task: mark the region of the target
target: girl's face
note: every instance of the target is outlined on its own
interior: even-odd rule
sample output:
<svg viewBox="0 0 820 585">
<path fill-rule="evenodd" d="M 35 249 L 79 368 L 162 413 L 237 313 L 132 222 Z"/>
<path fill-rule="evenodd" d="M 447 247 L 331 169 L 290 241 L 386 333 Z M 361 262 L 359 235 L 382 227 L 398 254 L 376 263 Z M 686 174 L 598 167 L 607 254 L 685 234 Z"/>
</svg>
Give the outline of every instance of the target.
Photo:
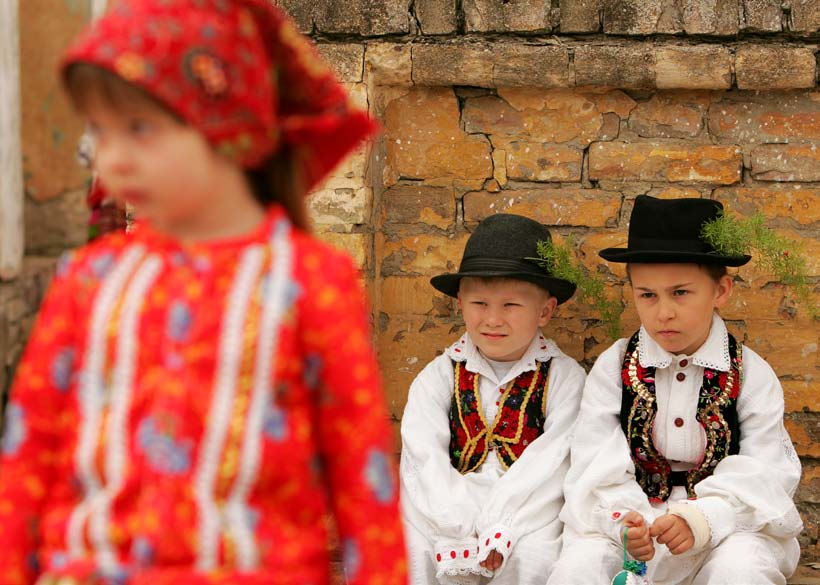
<svg viewBox="0 0 820 585">
<path fill-rule="evenodd" d="M 702 346 L 709 334 L 714 310 L 724 306 L 730 297 L 733 281 L 729 275 L 722 276 L 717 282 L 696 264 L 640 264 L 629 265 L 634 302 L 643 327 L 658 344 L 670 353 L 690 355 Z"/>
<path fill-rule="evenodd" d="M 177 120 L 166 111 L 146 100 L 134 100 L 125 107 L 114 107 L 101 97 L 91 95 L 86 105 L 89 127 L 96 141 L 95 168 L 104 187 L 119 203 L 126 202 L 133 207 L 136 217 L 147 220 L 155 228 L 173 235 L 218 231 L 230 217 L 224 216 L 236 188 L 247 187 L 241 168 L 216 154 L 204 137 L 195 129 Z"/>
</svg>

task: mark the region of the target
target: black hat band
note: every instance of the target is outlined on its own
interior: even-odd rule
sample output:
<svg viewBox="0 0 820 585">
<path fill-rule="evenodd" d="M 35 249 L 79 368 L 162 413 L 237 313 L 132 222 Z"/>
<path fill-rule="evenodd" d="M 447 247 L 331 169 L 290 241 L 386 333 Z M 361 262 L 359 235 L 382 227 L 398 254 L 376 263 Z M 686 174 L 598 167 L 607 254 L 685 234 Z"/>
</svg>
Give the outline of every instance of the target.
<svg viewBox="0 0 820 585">
<path fill-rule="evenodd" d="M 485 272 L 520 273 L 531 274 L 535 276 L 546 276 L 544 269 L 533 263 L 524 260 L 505 258 L 477 257 L 463 258 L 459 271 L 463 275 L 471 272 L 480 273 Z"/>
</svg>

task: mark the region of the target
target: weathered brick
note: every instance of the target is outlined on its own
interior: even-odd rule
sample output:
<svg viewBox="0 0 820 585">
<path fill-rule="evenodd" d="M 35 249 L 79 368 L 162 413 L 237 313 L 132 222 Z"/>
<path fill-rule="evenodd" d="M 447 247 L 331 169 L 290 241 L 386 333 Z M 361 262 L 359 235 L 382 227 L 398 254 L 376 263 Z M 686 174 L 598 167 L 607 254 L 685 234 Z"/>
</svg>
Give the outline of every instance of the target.
<svg viewBox="0 0 820 585">
<path fill-rule="evenodd" d="M 496 0 L 463 0 L 462 4 L 466 23 L 467 32 L 548 32 L 552 30 L 553 26 L 551 11 L 551 0 L 507 0 L 503 3 Z"/>
<path fill-rule="evenodd" d="M 793 26 L 793 30 L 800 32 L 817 32 L 820 28 L 820 0 L 791 0 L 791 10 Z"/>
<path fill-rule="evenodd" d="M 504 144 L 502 148 L 506 153 L 506 170 L 508 178 L 512 180 L 542 182 L 580 182 L 583 157 L 583 150 L 570 146 L 545 144 L 537 142 L 513 141 Z"/>
<path fill-rule="evenodd" d="M 781 380 L 785 401 L 785 412 L 798 412 L 803 411 L 820 412 L 820 385 L 816 381 L 804 380 Z"/>
<path fill-rule="evenodd" d="M 301 0 L 272 0 L 274 5 L 279 6 L 291 16 L 300 32 L 305 33 L 310 33 L 313 28 L 313 23 L 315 3 L 311 2 L 304 2 Z"/>
<path fill-rule="evenodd" d="M 614 90 L 606 88 L 585 88 L 582 93 L 585 98 L 592 101 L 600 112 L 605 113 L 614 113 L 621 118 L 627 118 L 638 103 L 621 90 Z"/>
<path fill-rule="evenodd" d="M 798 327 L 795 321 L 779 319 L 761 319 L 758 314 L 745 319 L 747 333 L 745 343 L 764 358 L 779 376 L 803 376 L 818 372 L 818 339 L 815 331 L 810 327 Z"/>
<path fill-rule="evenodd" d="M 704 92 L 658 92 L 648 101 L 639 103 L 629 118 L 629 128 L 643 137 L 658 138 L 690 138 L 698 135 L 703 127 L 703 119 L 711 98 Z"/>
<path fill-rule="evenodd" d="M 496 96 L 483 96 L 465 100 L 462 116 L 466 132 L 471 133 L 497 134 L 516 135 L 524 130 L 524 118 L 521 113 L 504 100 Z"/>
<path fill-rule="evenodd" d="M 343 82 L 361 82 L 363 78 L 364 46 L 360 44 L 319 43 L 317 47 L 320 53 L 332 67 L 338 79 Z"/>
<path fill-rule="evenodd" d="M 820 103 L 808 92 L 783 92 L 769 95 L 761 101 L 723 100 L 711 105 L 708 116 L 710 133 L 722 141 L 729 141 L 747 144 L 778 142 L 808 141 L 820 139 Z"/>
<path fill-rule="evenodd" d="M 693 145 L 686 143 L 677 143 L 655 142 L 628 144 L 623 142 L 599 142 L 591 145 L 589 153 L 589 168 L 590 178 L 594 180 L 607 179 L 633 181 L 706 182 L 720 184 L 730 184 L 738 182 L 741 176 L 742 157 L 739 149 L 732 146 Z"/>
<path fill-rule="evenodd" d="M 406 86 L 412 84 L 412 62 L 410 45 L 376 42 L 367 43 L 365 58 L 368 71 L 378 85 L 391 85 Z"/>
<path fill-rule="evenodd" d="M 724 47 L 707 45 L 703 46 L 660 47 L 656 51 L 656 86 L 661 89 L 730 89 L 732 80 L 731 70 L 732 64 L 732 58 L 730 50 Z"/>
<path fill-rule="evenodd" d="M 444 34 L 455 33 L 457 30 L 457 13 L 456 0 L 415 0 L 415 6 L 416 16 L 420 24 L 422 34 Z"/>
<path fill-rule="evenodd" d="M 369 259 L 372 258 L 372 235 L 359 233 L 340 233 L 318 230 L 317 235 L 320 239 L 349 254 L 360 269 L 365 270 L 369 267 Z"/>
<path fill-rule="evenodd" d="M 684 31 L 688 34 L 718 34 L 722 35 L 736 33 L 738 29 L 738 9 L 737 0 L 699 0 L 683 2 L 682 18 Z"/>
<path fill-rule="evenodd" d="M 743 7 L 742 13 L 743 20 L 741 29 L 746 31 L 763 32 L 779 32 L 782 28 L 782 19 L 783 15 L 780 0 L 741 0 Z"/>
<path fill-rule="evenodd" d="M 601 28 L 600 11 L 600 4 L 601 0 L 562 0 L 560 3 L 560 31 L 563 33 L 582 33 L 599 32 Z"/>
<path fill-rule="evenodd" d="M 25 240 L 27 254 L 58 255 L 67 249 L 84 245 L 88 237 L 88 222 L 90 214 L 86 201 L 86 189 L 68 191 L 61 196 L 41 201 L 37 201 L 27 197 L 24 204 Z"/>
<path fill-rule="evenodd" d="M 369 187 L 349 188 L 343 187 L 339 188 L 322 189 L 311 194 L 309 201 L 309 208 L 314 222 L 319 225 L 337 225 L 350 226 L 356 224 L 365 224 L 369 217 L 369 212 L 372 200 L 372 191 Z"/>
<path fill-rule="evenodd" d="M 493 79 L 493 87 L 567 87 L 571 85 L 569 74 L 569 52 L 565 47 L 555 46 L 541 46 L 512 44 L 496 45 Z"/>
<path fill-rule="evenodd" d="M 395 316 L 384 313 L 385 326 L 377 336 L 377 346 L 382 377 L 385 383 L 388 409 L 391 415 L 400 420 L 406 404 L 408 391 L 417 374 L 449 345 L 457 340 L 462 331 L 457 324 L 441 322 L 427 316 Z"/>
<path fill-rule="evenodd" d="M 742 46 L 737 50 L 735 65 L 737 85 L 741 89 L 755 89 L 762 90 L 804 88 L 810 88 L 815 86 L 816 71 L 816 60 L 812 49 L 808 48 L 777 47 L 771 46 Z"/>
<path fill-rule="evenodd" d="M 579 260 L 589 271 L 598 272 L 600 267 L 607 272 L 622 280 L 626 279 L 625 265 L 621 263 L 608 263 L 598 256 L 598 251 L 610 247 L 625 247 L 627 243 L 627 234 L 626 229 L 610 230 L 592 231 L 579 240 Z"/>
<path fill-rule="evenodd" d="M 391 316 L 430 315 L 445 317 L 452 316 L 454 302 L 450 298 L 436 291 L 431 285 L 429 276 L 392 276 L 381 279 L 380 303 L 379 309 Z"/>
<path fill-rule="evenodd" d="M 760 180 L 809 182 L 820 181 L 820 152 L 815 144 L 808 145 L 794 144 L 764 144 L 753 149 L 751 155 L 751 173 L 754 178 Z"/>
<path fill-rule="evenodd" d="M 451 89 L 416 88 L 401 98 L 394 100 L 387 106 L 384 117 L 388 173 L 392 179 L 387 180 L 387 186 L 392 185 L 399 178 L 448 178 L 484 180 L 493 176 L 489 142 L 485 137 L 465 134 L 459 127 L 459 112 L 457 100 Z"/>
<path fill-rule="evenodd" d="M 820 419 L 810 415 L 796 415 L 785 420 L 785 426 L 793 442 L 798 455 L 802 457 L 820 458 Z"/>
<path fill-rule="evenodd" d="M 582 46 L 575 49 L 575 58 L 574 62 L 577 86 L 598 85 L 628 89 L 639 88 L 655 88 L 655 54 L 654 49 L 647 45 L 611 46 Z"/>
<path fill-rule="evenodd" d="M 816 205 L 820 198 L 820 189 L 800 186 L 782 185 L 775 185 L 771 187 L 737 187 L 716 189 L 713 194 L 715 199 L 722 202 L 730 211 L 744 217 L 748 217 L 756 213 L 760 213 L 765 216 L 768 224 L 777 223 L 795 223 L 802 226 L 820 225 L 820 205 Z"/>
<path fill-rule="evenodd" d="M 559 89 L 545 90 L 521 88 L 510 89 L 500 88 L 497 93 L 515 110 L 520 112 L 520 116 L 507 119 L 505 124 L 499 126 L 498 133 L 516 137 L 528 137 L 532 142 L 567 143 L 584 146 L 601 137 L 603 118 L 592 98 L 569 89 Z M 513 124 L 520 120 L 521 124 L 517 129 Z M 485 127 L 487 132 L 492 131 L 492 127 Z"/>
<path fill-rule="evenodd" d="M 378 2 L 373 2 L 369 0 L 352 0 L 342 3 L 331 0 L 316 0 L 313 10 L 313 17 L 316 28 L 322 33 L 334 33 L 355 34 L 365 36 L 377 36 L 409 32 L 409 0 L 385 0 Z"/>
<path fill-rule="evenodd" d="M 778 227 L 775 232 L 781 237 L 801 248 L 805 263 L 806 273 L 811 277 L 820 276 L 820 242 L 817 238 L 807 237 L 804 231 L 791 229 L 786 227 Z M 738 269 L 739 276 L 750 286 L 764 287 L 771 282 L 776 282 L 776 277 L 768 266 L 756 260 L 756 252 L 752 252 L 753 259 L 750 263 Z M 797 305 L 797 319 L 806 315 L 805 310 Z M 789 298 L 794 298 L 794 292 L 789 288 L 784 291 Z M 812 330 L 811 325 L 807 329 Z"/>
<path fill-rule="evenodd" d="M 774 285 L 762 287 L 760 281 L 751 283 L 739 283 L 734 286 L 733 291 L 728 303 L 721 310 L 721 316 L 725 319 L 735 321 L 741 321 L 751 317 L 762 320 L 780 320 L 787 316 L 782 309 L 786 296 L 786 292 L 782 286 Z"/>
<path fill-rule="evenodd" d="M 385 191 L 382 197 L 382 220 L 387 223 L 410 224 L 420 224 L 442 228 L 446 228 L 455 222 L 455 198 L 452 188 L 440 187 L 433 187 L 425 185 L 395 185 Z"/>
<path fill-rule="evenodd" d="M 433 45 L 417 45 L 412 47 L 412 78 L 414 83 L 418 85 L 441 86 L 464 85 L 483 87 L 493 87 L 493 48 L 490 44 L 478 43 L 450 43 Z"/>
<path fill-rule="evenodd" d="M 463 201 L 465 222 L 478 222 L 487 217 L 496 213 L 514 213 L 533 218 L 547 225 L 558 226 L 577 226 L 602 227 L 614 224 L 617 220 L 621 202 L 620 194 L 593 189 L 561 189 L 550 189 L 505 190 L 499 193 L 475 192 L 465 194 Z"/>
<path fill-rule="evenodd" d="M 604 33 L 611 34 L 646 35 L 657 32 L 657 26 L 663 11 L 663 0 L 602 0 Z"/>
<path fill-rule="evenodd" d="M 383 235 L 377 235 L 376 256 L 381 259 L 381 272 L 382 276 L 403 275 L 409 276 L 420 275 L 432 276 L 441 273 L 456 270 L 460 261 L 465 243 L 468 237 L 465 232 L 454 236 L 447 236 L 432 234 L 408 235 L 389 239 L 385 239 Z"/>
</svg>

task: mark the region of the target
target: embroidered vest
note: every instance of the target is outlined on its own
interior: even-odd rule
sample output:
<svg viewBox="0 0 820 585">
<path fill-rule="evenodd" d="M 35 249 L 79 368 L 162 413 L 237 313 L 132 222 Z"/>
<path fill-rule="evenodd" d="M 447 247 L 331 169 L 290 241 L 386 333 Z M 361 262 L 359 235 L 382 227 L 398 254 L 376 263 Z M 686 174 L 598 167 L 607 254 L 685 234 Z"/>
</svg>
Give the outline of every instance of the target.
<svg viewBox="0 0 820 585">
<path fill-rule="evenodd" d="M 695 498 L 694 485 L 712 474 L 716 465 L 724 458 L 739 452 L 740 432 L 736 405 L 741 383 L 742 361 L 737 342 L 733 336 L 728 336 L 730 371 L 726 372 L 705 368 L 697 406 L 696 418 L 706 433 L 706 447 L 701 461 L 688 472 L 673 472 L 669 463 L 657 450 L 652 437 L 657 408 L 655 389 L 655 367 L 643 368 L 639 362 L 639 336 L 637 332 L 628 342 L 622 368 L 622 379 L 623 389 L 620 416 L 621 424 L 629 444 L 631 457 L 635 466 L 637 481 L 650 500 L 656 502 L 668 500 L 673 485 L 682 485 L 686 487 L 689 498 Z"/>
<path fill-rule="evenodd" d="M 454 392 L 449 414 L 451 438 L 449 448 L 451 463 L 462 474 L 474 471 L 485 461 L 490 448 L 494 448 L 505 471 L 519 458 L 528 445 L 542 434 L 546 416 L 547 381 L 551 360 L 540 363 L 535 370 L 523 373 L 511 382 L 501 395 L 498 413 L 491 427 L 485 422 L 480 397 L 479 386 L 480 376 L 467 370 L 461 362 L 453 361 L 454 373 Z"/>
</svg>

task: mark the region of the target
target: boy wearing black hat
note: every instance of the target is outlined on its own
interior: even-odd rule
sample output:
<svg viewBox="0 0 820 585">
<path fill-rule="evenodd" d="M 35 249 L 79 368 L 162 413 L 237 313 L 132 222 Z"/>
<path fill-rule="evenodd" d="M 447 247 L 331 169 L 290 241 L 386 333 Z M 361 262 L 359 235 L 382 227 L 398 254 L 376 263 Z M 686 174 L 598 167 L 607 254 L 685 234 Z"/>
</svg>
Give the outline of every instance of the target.
<svg viewBox="0 0 820 585">
<path fill-rule="evenodd" d="M 733 338 L 716 312 L 730 299 L 733 281 L 725 269 L 746 264 L 751 257 L 721 254 L 703 240 L 702 227 L 722 213 L 722 204 L 708 199 L 661 200 L 639 195 L 630 220 L 628 247 L 603 249 L 599 254 L 608 261 L 626 263 L 641 328 L 631 338 L 619 340 L 598 358 L 587 380 L 572 449 L 572 464 L 566 483 L 564 550 L 548 584 L 553 585 L 608 583 L 621 567 L 624 544 L 631 557 L 647 562 L 646 577 L 657 585 L 698 584 L 724 585 L 785 584 L 800 556 L 796 537 L 803 526 L 792 499 L 802 469 L 783 424 L 784 394 L 775 373 L 760 356 Z"/>
<path fill-rule="evenodd" d="M 424 369 L 412 384 L 403 417 L 401 472 L 403 511 L 409 550 L 410 582 L 414 585 L 446 584 L 543 585 L 560 550 L 562 526 L 557 517 L 563 503 L 562 484 L 569 462 L 570 431 L 576 418 L 585 375 L 581 367 L 539 331 L 547 325 L 557 305 L 571 298 L 576 286 L 551 274 L 531 259 L 537 258 L 537 242 L 550 240 L 549 230 L 538 222 L 517 215 L 497 214 L 484 220 L 468 240 L 458 273 L 438 275 L 430 281 L 436 289 L 458 299 L 467 332 Z"/>
</svg>

